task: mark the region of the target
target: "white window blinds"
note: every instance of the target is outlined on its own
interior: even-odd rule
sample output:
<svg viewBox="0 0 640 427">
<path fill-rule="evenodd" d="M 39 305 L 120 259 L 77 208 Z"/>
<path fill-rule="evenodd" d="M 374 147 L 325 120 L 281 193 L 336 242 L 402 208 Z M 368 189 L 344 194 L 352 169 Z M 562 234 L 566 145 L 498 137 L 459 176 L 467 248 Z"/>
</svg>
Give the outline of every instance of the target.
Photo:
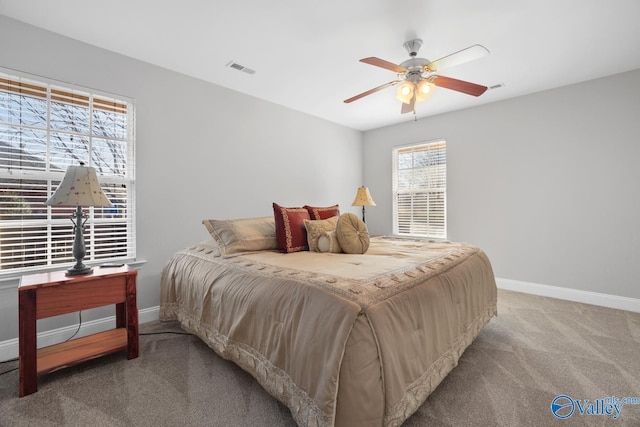
<svg viewBox="0 0 640 427">
<path fill-rule="evenodd" d="M 393 230 L 394 234 L 438 238 L 446 238 L 446 141 L 441 141 L 433 142 L 397 148 L 393 149 Z"/>
<path fill-rule="evenodd" d="M 74 262 L 72 254 L 73 226 L 69 218 L 75 208 L 51 208 L 44 204 L 60 183 L 69 165 L 77 165 L 81 162 L 96 169 L 102 189 L 114 206 L 109 208 L 84 208 L 89 217 L 85 225 L 86 263 L 107 259 L 122 260 L 135 258 L 135 224 L 134 187 L 135 179 L 133 106 L 131 102 L 93 93 L 89 90 L 65 87 L 59 84 L 45 83 L 0 72 L 0 276 L 54 267 L 58 264 L 70 264 Z"/>
</svg>

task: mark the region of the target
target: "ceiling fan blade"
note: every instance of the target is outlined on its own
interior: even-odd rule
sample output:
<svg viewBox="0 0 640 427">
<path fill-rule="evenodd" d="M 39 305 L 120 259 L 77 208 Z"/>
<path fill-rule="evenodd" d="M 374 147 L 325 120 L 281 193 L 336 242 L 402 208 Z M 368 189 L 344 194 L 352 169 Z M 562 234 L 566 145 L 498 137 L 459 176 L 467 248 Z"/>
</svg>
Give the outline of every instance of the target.
<svg viewBox="0 0 640 427">
<path fill-rule="evenodd" d="M 473 83 L 452 78 L 443 76 L 432 76 L 430 79 L 432 83 L 438 86 L 442 87 L 474 96 L 479 96 L 483 94 L 488 88 L 484 86 Z"/>
<path fill-rule="evenodd" d="M 348 99 L 344 100 L 344 103 L 350 103 L 364 97 L 391 86 L 392 86 L 400 82 L 400 80 L 395 80 L 397 81 L 392 81 L 377 87 L 364 92 L 357 95 Z"/>
<path fill-rule="evenodd" d="M 411 112 L 415 109 L 415 104 L 416 98 L 415 94 L 414 94 L 409 104 L 407 104 L 403 102 L 402 105 L 401 110 L 401 114 L 405 114 Z"/>
<path fill-rule="evenodd" d="M 407 70 L 399 65 L 390 62 L 376 57 L 367 57 L 369 58 L 364 58 L 359 61 L 361 62 L 376 66 L 398 73 L 405 73 Z"/>
<path fill-rule="evenodd" d="M 484 57 L 490 53 L 488 49 L 481 45 L 474 45 L 472 46 L 449 55 L 431 62 L 425 68 L 430 71 L 434 72 L 442 69 L 454 66 L 474 60 Z"/>
</svg>

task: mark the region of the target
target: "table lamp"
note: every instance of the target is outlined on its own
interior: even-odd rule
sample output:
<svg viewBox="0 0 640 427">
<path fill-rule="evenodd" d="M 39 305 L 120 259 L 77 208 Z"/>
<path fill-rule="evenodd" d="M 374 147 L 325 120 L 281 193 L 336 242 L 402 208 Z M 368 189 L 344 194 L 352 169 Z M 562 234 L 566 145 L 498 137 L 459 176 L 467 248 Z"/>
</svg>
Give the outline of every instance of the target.
<svg viewBox="0 0 640 427">
<path fill-rule="evenodd" d="M 86 166 L 81 161 L 79 166 L 69 166 L 60 185 L 51 197 L 44 203 L 49 206 L 62 207 L 76 207 L 76 211 L 70 218 L 74 226 L 75 236 L 73 246 L 73 256 L 76 261 L 75 265 L 67 271 L 67 275 L 89 274 L 94 270 L 90 267 L 86 266 L 83 262 L 86 252 L 84 238 L 84 226 L 88 216 L 82 211 L 82 207 L 112 207 L 111 203 L 103 193 L 97 178 L 95 168 Z"/>
<path fill-rule="evenodd" d="M 363 222 L 365 222 L 365 206 L 376 206 L 376 204 L 373 200 L 367 187 L 363 186 L 358 188 L 356 197 L 351 206 L 362 206 L 362 210 Z"/>
</svg>

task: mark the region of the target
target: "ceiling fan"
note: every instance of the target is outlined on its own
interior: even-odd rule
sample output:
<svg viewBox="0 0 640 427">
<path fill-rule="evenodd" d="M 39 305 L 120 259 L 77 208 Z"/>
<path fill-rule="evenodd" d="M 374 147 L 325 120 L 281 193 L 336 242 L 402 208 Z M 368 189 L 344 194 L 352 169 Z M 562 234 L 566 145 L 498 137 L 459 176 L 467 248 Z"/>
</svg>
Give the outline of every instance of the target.
<svg viewBox="0 0 640 427">
<path fill-rule="evenodd" d="M 474 96 L 481 96 L 488 88 L 484 86 L 436 74 L 439 70 L 481 58 L 489 54 L 489 50 L 480 45 L 474 45 L 434 61 L 430 61 L 423 58 L 417 58 L 417 53 L 424 42 L 420 39 L 413 39 L 402 44 L 408 52 L 411 58 L 398 65 L 376 57 L 362 58 L 361 62 L 380 67 L 397 73 L 397 79 L 344 100 L 345 103 L 350 103 L 386 88 L 399 84 L 397 91 L 397 98 L 402 101 L 401 113 L 415 112 L 415 104 L 429 97 L 435 86 L 442 87 Z"/>
</svg>

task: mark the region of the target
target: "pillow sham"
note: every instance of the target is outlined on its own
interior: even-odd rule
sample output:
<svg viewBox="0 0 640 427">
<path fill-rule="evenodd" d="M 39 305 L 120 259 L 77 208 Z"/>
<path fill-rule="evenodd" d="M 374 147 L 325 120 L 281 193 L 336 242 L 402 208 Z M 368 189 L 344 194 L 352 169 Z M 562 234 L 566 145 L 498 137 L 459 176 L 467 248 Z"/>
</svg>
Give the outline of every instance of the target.
<svg viewBox="0 0 640 427">
<path fill-rule="evenodd" d="M 310 220 L 308 210 L 302 207 L 293 208 L 281 206 L 274 202 L 273 204 L 276 238 L 280 252 L 285 253 L 289 253 L 308 250 L 307 233 L 304 224 L 304 220 Z"/>
<path fill-rule="evenodd" d="M 306 229 L 307 235 L 308 246 L 310 251 L 316 252 L 320 252 L 318 248 L 318 240 L 323 232 L 335 231 L 338 219 L 339 217 L 335 216 L 324 220 L 304 220 L 304 225 Z"/>
<path fill-rule="evenodd" d="M 318 238 L 317 242 L 318 252 L 325 253 L 339 253 L 343 252 L 338 242 L 335 230 L 327 232 L 323 232 Z"/>
<path fill-rule="evenodd" d="M 367 250 L 370 243 L 370 239 L 368 231 L 364 222 L 358 218 L 355 214 L 347 213 L 339 217 L 336 228 L 336 236 L 343 251 L 350 254 L 364 254 Z"/>
<path fill-rule="evenodd" d="M 213 238 L 218 243 L 220 250 L 221 257 L 229 257 L 249 252 L 253 252 L 278 249 L 278 243 L 276 237 L 275 221 L 273 217 L 261 217 L 257 218 L 250 218 L 226 220 L 215 220 L 211 219 L 203 220 L 203 223 Z"/>
<path fill-rule="evenodd" d="M 316 207 L 305 205 L 304 208 L 308 210 L 311 220 L 322 220 L 327 219 L 331 217 L 338 216 L 340 215 L 339 206 L 338 204 L 332 206 L 326 207 Z"/>
</svg>

